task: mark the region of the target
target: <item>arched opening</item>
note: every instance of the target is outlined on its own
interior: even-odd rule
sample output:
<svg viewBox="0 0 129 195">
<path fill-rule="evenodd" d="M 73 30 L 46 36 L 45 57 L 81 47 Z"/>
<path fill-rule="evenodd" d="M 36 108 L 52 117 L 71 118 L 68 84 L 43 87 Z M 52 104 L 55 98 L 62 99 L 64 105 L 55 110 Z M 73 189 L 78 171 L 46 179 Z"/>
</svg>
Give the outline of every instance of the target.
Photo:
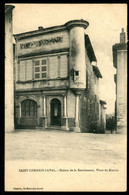
<svg viewBox="0 0 129 195">
<path fill-rule="evenodd" d="M 34 100 L 26 99 L 28 100 L 24 100 L 21 104 L 21 117 L 32 117 L 36 118 L 37 116 L 37 104 Z"/>
<path fill-rule="evenodd" d="M 51 100 L 51 125 L 55 125 L 60 126 L 61 124 L 61 102 L 57 99 L 55 98 Z"/>
<path fill-rule="evenodd" d="M 21 112 L 20 125 L 37 125 L 37 104 L 34 100 L 28 99 L 21 102 Z"/>
</svg>

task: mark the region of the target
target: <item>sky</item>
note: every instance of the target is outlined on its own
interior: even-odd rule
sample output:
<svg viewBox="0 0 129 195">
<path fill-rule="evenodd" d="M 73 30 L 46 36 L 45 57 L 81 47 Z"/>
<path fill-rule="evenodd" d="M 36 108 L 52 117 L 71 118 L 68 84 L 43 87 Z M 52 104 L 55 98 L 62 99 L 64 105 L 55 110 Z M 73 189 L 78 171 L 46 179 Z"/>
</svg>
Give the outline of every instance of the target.
<svg viewBox="0 0 129 195">
<path fill-rule="evenodd" d="M 13 11 L 13 34 L 16 34 L 36 30 L 38 30 L 38 26 L 42 26 L 45 28 L 58 25 L 62 25 L 70 20 L 81 19 L 88 21 L 89 25 L 85 31 L 85 33 L 89 35 L 97 60 L 97 64 L 103 77 L 99 82 L 99 95 L 101 99 L 107 102 L 106 108 L 106 113 L 110 114 L 114 113 L 114 108 L 116 96 L 115 91 L 114 74 L 116 73 L 116 69 L 113 67 L 113 63 L 112 46 L 120 41 L 120 36 L 121 28 L 124 28 L 126 33 L 127 27 L 127 4 L 21 4 L 17 4 L 12 4 L 16 7 Z"/>
</svg>

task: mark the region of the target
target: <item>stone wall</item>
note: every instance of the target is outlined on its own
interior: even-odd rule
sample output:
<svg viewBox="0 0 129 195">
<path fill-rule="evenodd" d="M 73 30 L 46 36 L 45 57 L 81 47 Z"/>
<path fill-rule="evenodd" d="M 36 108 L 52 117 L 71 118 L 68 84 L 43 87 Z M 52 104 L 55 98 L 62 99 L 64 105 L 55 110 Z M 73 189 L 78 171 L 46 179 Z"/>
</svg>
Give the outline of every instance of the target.
<svg viewBox="0 0 129 195">
<path fill-rule="evenodd" d="M 68 48 L 69 46 L 69 38 L 68 31 L 62 31 L 60 32 L 56 32 L 44 34 L 31 37 L 24 38 L 20 40 L 18 40 L 17 44 L 17 48 L 18 56 L 22 56 L 28 54 L 26 55 L 30 54 L 32 55 L 36 53 L 45 52 L 49 52 L 54 50 L 58 50 L 64 48 Z"/>
<path fill-rule="evenodd" d="M 14 129 L 14 88 L 13 71 L 13 47 L 12 26 L 12 10 L 11 10 L 6 13 L 5 14 L 5 131 L 13 131 Z M 12 9 L 15 7 L 11 5 L 9 5 L 13 7 Z"/>
<path fill-rule="evenodd" d="M 75 124 L 75 94 L 70 90 L 68 90 L 67 95 L 67 112 L 68 120 L 68 124 L 70 128 L 73 128 Z"/>
<path fill-rule="evenodd" d="M 127 50 L 118 50 L 117 53 L 117 84 L 116 88 L 117 94 L 116 106 L 117 110 L 117 133 L 128 133 L 126 132 L 127 126 Z"/>
<path fill-rule="evenodd" d="M 115 108 L 116 126 L 116 132 L 119 133 L 123 134 L 127 134 L 127 42 L 125 42 L 125 38 L 127 34 L 125 33 L 123 28 L 122 27 L 122 31 L 120 34 L 120 43 L 115 44 L 112 48 L 113 52 L 113 65 L 116 69 L 116 73 L 114 76 L 114 81 L 116 84 L 116 97 Z"/>
<path fill-rule="evenodd" d="M 80 120 L 80 127 L 82 132 L 98 132 L 99 128 L 99 83 L 98 79 L 94 73 L 91 62 L 90 61 L 86 52 L 86 75 L 87 73 L 86 80 L 86 90 L 83 91 L 80 96 L 80 112 L 79 116 Z"/>
<path fill-rule="evenodd" d="M 39 89 L 48 88 L 52 89 L 54 87 L 55 89 L 59 87 L 63 87 L 61 88 L 65 87 L 67 88 L 69 84 L 69 82 L 67 78 L 65 79 L 49 79 L 51 80 L 47 79 L 49 80 L 36 81 L 22 82 L 18 82 L 16 85 L 16 90 L 19 91 L 30 90 Z"/>
</svg>

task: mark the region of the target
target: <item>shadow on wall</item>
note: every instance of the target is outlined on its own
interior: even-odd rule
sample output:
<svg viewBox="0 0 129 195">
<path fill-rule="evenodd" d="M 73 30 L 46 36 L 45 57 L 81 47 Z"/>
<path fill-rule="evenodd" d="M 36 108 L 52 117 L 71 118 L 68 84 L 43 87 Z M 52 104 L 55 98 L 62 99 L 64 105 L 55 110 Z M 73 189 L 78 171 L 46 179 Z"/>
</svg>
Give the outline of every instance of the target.
<svg viewBox="0 0 129 195">
<path fill-rule="evenodd" d="M 115 130 L 116 132 L 116 119 L 114 115 L 109 114 L 109 116 L 107 113 L 106 118 L 106 130 L 111 132 L 112 134 Z"/>
</svg>

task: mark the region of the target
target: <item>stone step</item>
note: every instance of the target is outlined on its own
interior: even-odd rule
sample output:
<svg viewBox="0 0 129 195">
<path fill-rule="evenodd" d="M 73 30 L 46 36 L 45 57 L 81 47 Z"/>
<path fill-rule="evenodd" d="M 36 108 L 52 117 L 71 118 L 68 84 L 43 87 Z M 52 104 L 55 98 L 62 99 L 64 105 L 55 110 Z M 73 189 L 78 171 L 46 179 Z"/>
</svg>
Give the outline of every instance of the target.
<svg viewBox="0 0 129 195">
<path fill-rule="evenodd" d="M 49 126 L 44 129 L 46 129 L 59 130 L 61 130 L 61 126 Z"/>
<path fill-rule="evenodd" d="M 36 129 L 36 125 L 15 125 L 15 129 Z"/>
</svg>

